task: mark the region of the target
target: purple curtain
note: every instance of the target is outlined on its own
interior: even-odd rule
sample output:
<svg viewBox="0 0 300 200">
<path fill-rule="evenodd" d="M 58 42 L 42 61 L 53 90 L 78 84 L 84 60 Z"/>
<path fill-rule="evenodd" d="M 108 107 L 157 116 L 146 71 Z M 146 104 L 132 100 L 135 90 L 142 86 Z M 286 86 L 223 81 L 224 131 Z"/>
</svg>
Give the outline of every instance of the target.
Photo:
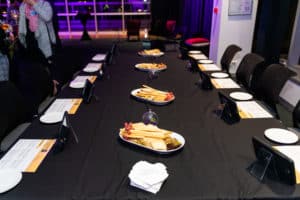
<svg viewBox="0 0 300 200">
<path fill-rule="evenodd" d="M 183 0 L 181 1 L 182 7 L 181 5 L 182 10 L 181 19 L 181 30 L 183 33 L 185 38 L 186 37 L 190 37 L 194 35 L 200 35 L 201 37 L 210 38 L 211 24 L 213 8 L 213 0 Z"/>
</svg>

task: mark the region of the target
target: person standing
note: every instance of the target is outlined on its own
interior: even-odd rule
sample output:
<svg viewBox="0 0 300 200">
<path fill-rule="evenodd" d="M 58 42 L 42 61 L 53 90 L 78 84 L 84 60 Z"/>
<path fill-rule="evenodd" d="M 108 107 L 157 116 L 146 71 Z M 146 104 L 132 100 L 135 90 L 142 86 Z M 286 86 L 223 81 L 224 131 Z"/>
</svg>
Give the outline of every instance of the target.
<svg viewBox="0 0 300 200">
<path fill-rule="evenodd" d="M 56 43 L 56 38 L 52 20 L 53 14 L 53 10 L 49 2 L 44 0 L 25 0 L 20 4 L 19 15 L 19 24 L 18 35 L 19 41 L 23 47 L 25 47 L 26 56 L 36 62 L 44 63 L 48 68 L 51 77 L 52 77 L 54 89 L 53 90 L 53 94 L 56 95 L 56 86 L 59 84 L 56 77 L 56 72 L 54 68 L 54 55 L 53 48 Z"/>
<path fill-rule="evenodd" d="M 53 14 L 51 5 L 48 1 L 42 0 L 23 0 L 19 8 L 18 38 L 14 46 L 14 51 L 11 68 L 11 80 L 13 81 L 24 97 L 30 114 L 32 116 L 36 116 L 39 110 L 38 109 L 42 102 L 50 96 L 56 95 L 58 83 L 56 70 L 53 63 L 54 53 L 51 46 L 56 43 L 56 39 L 53 26 L 52 19 Z"/>
<path fill-rule="evenodd" d="M 5 31 L 1 28 L 1 21 L 0 23 L 0 81 L 5 81 L 9 80 L 9 60 L 7 54 L 8 56 L 8 47 L 6 43 L 5 44 L 6 35 Z"/>
</svg>

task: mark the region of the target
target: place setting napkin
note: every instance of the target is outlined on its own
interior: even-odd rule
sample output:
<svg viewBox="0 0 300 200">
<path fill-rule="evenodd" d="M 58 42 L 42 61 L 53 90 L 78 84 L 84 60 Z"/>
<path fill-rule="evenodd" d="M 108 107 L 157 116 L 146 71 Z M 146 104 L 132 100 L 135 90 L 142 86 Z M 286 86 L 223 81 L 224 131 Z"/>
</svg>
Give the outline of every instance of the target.
<svg viewBox="0 0 300 200">
<path fill-rule="evenodd" d="M 149 192 L 156 194 L 160 189 L 163 183 L 168 177 L 169 175 L 164 164 L 160 163 L 155 163 L 153 164 L 146 161 L 139 161 L 133 166 L 128 176 L 130 180 L 130 185 Z"/>
<path fill-rule="evenodd" d="M 86 79 L 87 79 L 91 76 L 77 76 L 75 79 L 70 82 L 70 87 L 73 88 L 83 88 L 85 84 Z"/>
<path fill-rule="evenodd" d="M 85 72 L 95 72 L 99 70 L 100 70 L 100 69 L 102 65 L 102 63 L 88 63 L 84 69 L 82 70 Z"/>
<path fill-rule="evenodd" d="M 106 54 L 97 54 L 91 59 L 94 61 L 104 61 L 106 57 Z"/>
</svg>

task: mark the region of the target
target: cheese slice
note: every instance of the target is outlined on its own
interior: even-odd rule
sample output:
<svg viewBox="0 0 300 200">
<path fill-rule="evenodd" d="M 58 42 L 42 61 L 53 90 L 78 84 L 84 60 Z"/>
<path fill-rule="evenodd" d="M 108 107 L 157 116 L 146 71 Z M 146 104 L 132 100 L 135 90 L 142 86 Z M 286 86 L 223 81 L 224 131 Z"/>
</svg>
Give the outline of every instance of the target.
<svg viewBox="0 0 300 200">
<path fill-rule="evenodd" d="M 165 142 L 163 141 L 165 140 L 154 138 L 150 138 L 146 137 L 143 140 L 143 144 L 144 142 L 145 146 L 148 146 L 155 150 L 167 150 L 167 146 Z"/>
</svg>

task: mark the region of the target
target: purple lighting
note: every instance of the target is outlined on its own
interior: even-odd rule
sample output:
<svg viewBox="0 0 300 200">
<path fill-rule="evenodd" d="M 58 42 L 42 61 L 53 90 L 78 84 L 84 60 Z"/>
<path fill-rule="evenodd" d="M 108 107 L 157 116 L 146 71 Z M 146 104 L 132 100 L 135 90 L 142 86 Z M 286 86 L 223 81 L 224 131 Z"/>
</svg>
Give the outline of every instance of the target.
<svg viewBox="0 0 300 200">
<path fill-rule="evenodd" d="M 59 25 L 60 31 L 81 31 L 82 26 L 79 20 L 76 16 L 79 11 L 83 9 L 88 9 L 90 12 L 90 16 L 87 22 L 87 30 L 90 31 L 115 30 L 122 30 L 126 29 L 125 24 L 126 19 L 130 18 L 141 19 L 141 28 L 147 28 L 149 24 L 151 19 L 150 6 L 150 0 L 113 0 L 108 1 L 104 0 L 93 2 L 92 0 L 86 1 L 72 1 L 68 0 L 68 13 L 66 7 L 64 1 L 60 0 L 55 0 L 54 4 L 59 20 Z"/>
</svg>

